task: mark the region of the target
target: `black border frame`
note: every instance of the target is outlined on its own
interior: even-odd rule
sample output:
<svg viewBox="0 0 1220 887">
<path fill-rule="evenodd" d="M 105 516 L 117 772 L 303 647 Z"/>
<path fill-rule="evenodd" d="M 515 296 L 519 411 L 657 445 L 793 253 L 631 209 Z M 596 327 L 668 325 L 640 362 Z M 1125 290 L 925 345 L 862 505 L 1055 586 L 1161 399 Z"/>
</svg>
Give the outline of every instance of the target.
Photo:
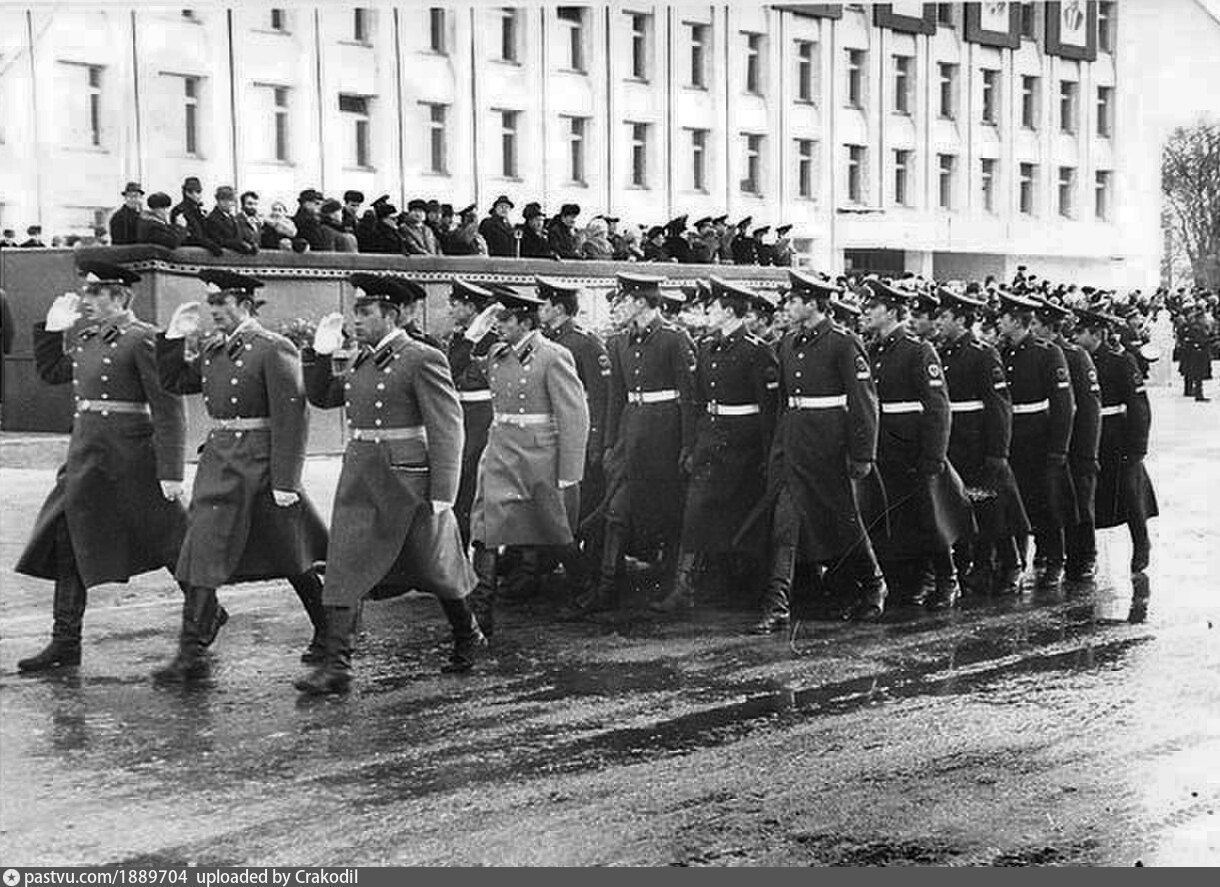
<svg viewBox="0 0 1220 887">
<path fill-rule="evenodd" d="M 936 33 L 938 25 L 936 18 L 936 3 L 924 3 L 922 17 L 916 17 L 892 13 L 892 4 L 878 4 L 874 6 L 874 25 L 899 32 L 932 35 Z"/>
<path fill-rule="evenodd" d="M 1097 0 L 1085 0 L 1087 42 L 1085 47 L 1062 43 L 1060 29 L 1062 2 L 1048 2 L 1045 7 L 1046 23 L 1046 31 L 1045 52 L 1066 59 L 1093 62 L 1097 57 Z"/>
<path fill-rule="evenodd" d="M 1021 46 L 1021 14 L 1020 3 L 1009 2 L 1009 25 L 1006 33 L 984 29 L 981 25 L 981 3 L 977 2 L 964 3 L 964 39 L 969 42 L 988 46 L 1015 49 Z"/>
</svg>

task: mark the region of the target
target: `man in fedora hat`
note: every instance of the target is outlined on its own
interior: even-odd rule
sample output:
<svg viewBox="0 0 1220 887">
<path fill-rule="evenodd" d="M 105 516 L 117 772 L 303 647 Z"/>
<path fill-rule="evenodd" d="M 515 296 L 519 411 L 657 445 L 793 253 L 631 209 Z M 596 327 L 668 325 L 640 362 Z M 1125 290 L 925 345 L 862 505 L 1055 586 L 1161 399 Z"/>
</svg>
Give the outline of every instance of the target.
<svg viewBox="0 0 1220 887">
<path fill-rule="evenodd" d="M 551 219 L 547 226 L 547 234 L 550 247 L 555 256 L 561 259 L 580 259 L 581 256 L 575 233 L 576 220 L 581 210 L 580 206 L 576 204 L 564 204 L 557 216 Z"/>
<path fill-rule="evenodd" d="M 255 254 L 258 250 L 258 242 L 253 239 L 246 239 L 239 228 L 236 208 L 237 204 L 235 190 L 228 185 L 218 187 L 215 193 L 215 206 L 205 221 L 205 230 L 211 239 L 225 249 L 245 255 Z"/>
<path fill-rule="evenodd" d="M 325 198 L 322 193 L 311 187 L 301 191 L 298 196 L 298 209 L 292 218 L 297 230 L 297 237 L 307 243 L 310 251 L 328 251 L 330 240 L 323 228 L 321 220 L 321 206 Z"/>
<path fill-rule="evenodd" d="M 139 243 L 139 225 L 142 215 L 144 191 L 138 182 L 128 182 L 122 192 L 124 203 L 112 215 L 109 221 L 109 228 L 111 244 L 116 246 Z"/>
<path fill-rule="evenodd" d="M 493 257 L 515 257 L 517 253 L 517 239 L 512 226 L 507 219 L 515 204 L 505 195 L 500 195 L 493 204 L 489 215 L 480 222 L 479 232 L 487 243 L 488 254 Z"/>
<path fill-rule="evenodd" d="M 552 259 L 556 257 L 554 252 L 550 245 L 545 229 L 547 220 L 539 202 L 530 202 L 524 208 L 523 213 L 524 223 L 520 232 L 520 250 L 519 254 L 521 258 L 535 258 Z"/>
<path fill-rule="evenodd" d="M 206 222 L 202 206 L 202 185 L 197 177 L 192 176 L 185 179 L 182 186 L 182 200 L 170 211 L 170 223 L 184 228 L 188 235 L 184 245 L 196 245 L 205 248 L 215 256 L 222 255 L 222 248 L 209 237 L 206 230 Z"/>
</svg>

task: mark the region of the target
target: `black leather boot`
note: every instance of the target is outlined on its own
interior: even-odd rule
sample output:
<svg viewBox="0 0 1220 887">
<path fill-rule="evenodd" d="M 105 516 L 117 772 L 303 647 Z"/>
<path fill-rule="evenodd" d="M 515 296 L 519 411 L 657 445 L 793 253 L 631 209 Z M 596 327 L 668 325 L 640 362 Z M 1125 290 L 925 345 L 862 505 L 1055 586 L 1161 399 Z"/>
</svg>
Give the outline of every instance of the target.
<svg viewBox="0 0 1220 887">
<path fill-rule="evenodd" d="M 216 607 L 216 593 L 214 589 L 194 586 L 189 586 L 184 593 L 181 629 L 177 654 L 171 662 L 153 671 L 152 676 L 156 681 L 170 683 L 184 683 L 206 679 L 210 674 L 210 665 L 203 642 L 205 631 L 204 627 L 212 624 Z"/>
<path fill-rule="evenodd" d="M 81 630 L 87 597 L 86 590 L 73 562 L 70 569 L 65 568 L 55 583 L 53 601 L 53 624 L 51 641 L 43 650 L 36 654 L 18 661 L 17 666 L 20 672 L 32 672 L 79 665 L 81 660 Z"/>
<path fill-rule="evenodd" d="M 576 618 L 593 613 L 617 609 L 619 603 L 618 576 L 626 541 L 625 527 L 615 524 L 608 524 L 605 533 L 600 568 L 593 587 L 574 599 L 573 605 L 562 614 L 567 618 Z"/>
<path fill-rule="evenodd" d="M 683 551 L 678 554 L 674 578 L 669 592 L 663 597 L 650 603 L 650 609 L 656 612 L 671 613 L 694 609 L 696 588 L 698 580 L 697 555 L 690 552 Z"/>
<path fill-rule="evenodd" d="M 319 664 L 325 660 L 325 637 L 326 633 L 325 610 L 322 601 L 323 584 L 317 572 L 311 570 L 297 576 L 290 577 L 289 581 L 297 595 L 307 614 L 313 627 L 313 635 L 307 649 L 300 655 L 300 662 L 308 664 Z"/>
<path fill-rule="evenodd" d="M 1142 521 L 1138 522 L 1131 521 L 1128 525 L 1133 544 L 1132 560 L 1130 565 L 1132 574 L 1139 574 L 1146 570 L 1150 562 L 1150 542 L 1146 523 Z"/>
<path fill-rule="evenodd" d="M 467 602 L 474 615 L 483 634 L 488 638 L 494 636 L 494 600 L 496 595 L 498 582 L 497 571 L 497 554 L 495 549 L 489 549 L 481 543 L 474 542 L 473 565 L 477 579 L 477 584 L 468 597 Z"/>
<path fill-rule="evenodd" d="M 440 603 L 452 629 L 454 646 L 448 662 L 440 668 L 443 673 L 465 673 L 472 669 L 481 651 L 488 647 L 488 642 L 468 604 L 467 599 L 440 599 Z"/>
<path fill-rule="evenodd" d="M 344 694 L 349 690 L 351 681 L 351 664 L 357 607 L 326 606 L 324 615 L 325 625 L 325 654 L 323 663 L 307 676 L 294 682 L 294 686 L 304 694 L 315 696 Z"/>
<path fill-rule="evenodd" d="M 761 619 L 751 627 L 751 631 L 756 634 L 768 634 L 780 631 L 788 626 L 790 620 L 789 599 L 796 563 L 796 547 L 792 545 L 780 544 L 773 549 L 771 572 L 764 594 Z"/>
<path fill-rule="evenodd" d="M 845 615 L 848 620 L 860 622 L 871 622 L 879 620 L 883 614 L 888 591 L 886 582 L 870 548 L 864 552 L 857 552 L 850 558 L 851 572 L 855 578 L 858 594 L 856 605 Z"/>
<path fill-rule="evenodd" d="M 219 604 L 218 598 L 214 598 L 209 614 L 205 614 L 205 627 L 201 639 L 203 645 L 206 649 L 214 642 L 220 630 L 229 620 L 229 614 L 225 608 Z M 185 597 L 187 586 L 182 582 L 179 583 Z"/>
<path fill-rule="evenodd" d="M 930 561 L 934 576 L 934 584 L 932 592 L 925 598 L 925 607 L 930 610 L 938 610 L 949 609 L 955 605 L 960 597 L 960 589 L 955 566 L 951 555 L 948 551 L 931 556 Z"/>
</svg>

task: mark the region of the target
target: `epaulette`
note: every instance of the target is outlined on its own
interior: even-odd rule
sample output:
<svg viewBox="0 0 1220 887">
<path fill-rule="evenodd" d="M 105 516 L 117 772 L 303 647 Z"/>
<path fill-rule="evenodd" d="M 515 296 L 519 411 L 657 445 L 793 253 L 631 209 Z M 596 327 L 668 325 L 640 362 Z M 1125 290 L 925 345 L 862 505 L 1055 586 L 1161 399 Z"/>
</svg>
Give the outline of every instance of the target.
<svg viewBox="0 0 1220 887">
<path fill-rule="evenodd" d="M 499 359 L 504 356 L 511 347 L 507 342 L 498 342 L 491 347 L 488 352 L 488 357 L 492 359 Z"/>
</svg>

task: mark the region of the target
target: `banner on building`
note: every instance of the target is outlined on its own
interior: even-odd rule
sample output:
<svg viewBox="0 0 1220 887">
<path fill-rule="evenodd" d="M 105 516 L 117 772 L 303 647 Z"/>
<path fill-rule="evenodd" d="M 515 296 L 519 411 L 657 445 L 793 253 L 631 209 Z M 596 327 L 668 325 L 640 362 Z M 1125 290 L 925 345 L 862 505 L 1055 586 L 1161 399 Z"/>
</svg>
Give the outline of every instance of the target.
<svg viewBox="0 0 1220 887">
<path fill-rule="evenodd" d="M 906 0 L 888 4 L 877 4 L 874 8 L 874 25 L 900 32 L 931 35 L 936 33 L 937 26 L 936 17 L 936 5 Z"/>
<path fill-rule="evenodd" d="M 1021 19 L 1020 4 L 1013 2 L 983 2 L 964 4 L 964 36 L 967 41 L 988 46 L 1008 48 L 1018 48 L 1020 44 L 1020 33 Z"/>
<path fill-rule="evenodd" d="M 1064 0 L 1064 2 L 1049 2 L 1046 7 L 1046 52 L 1063 58 L 1093 62 L 1097 55 L 1097 3 L 1093 0 Z"/>
</svg>

